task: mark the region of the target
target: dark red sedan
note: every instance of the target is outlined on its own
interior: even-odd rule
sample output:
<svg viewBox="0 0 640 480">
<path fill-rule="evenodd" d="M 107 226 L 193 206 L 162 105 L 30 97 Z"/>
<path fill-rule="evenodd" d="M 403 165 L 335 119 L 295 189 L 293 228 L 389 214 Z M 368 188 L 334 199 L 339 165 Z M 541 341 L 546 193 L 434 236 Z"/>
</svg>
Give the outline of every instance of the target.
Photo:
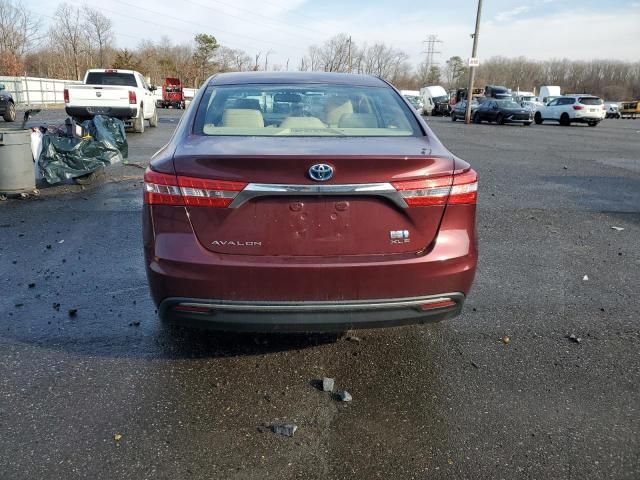
<svg viewBox="0 0 640 480">
<path fill-rule="evenodd" d="M 477 260 L 475 222 L 478 175 L 467 163 L 450 153 L 395 88 L 377 77 L 350 74 L 253 72 L 218 74 L 207 81 L 185 113 L 171 141 L 155 155 L 144 177 L 144 245 L 149 286 L 162 319 L 182 324 L 199 324 L 227 330 L 262 331 L 341 331 L 353 328 L 381 327 L 436 321 L 458 316 L 473 282 Z"/>
</svg>

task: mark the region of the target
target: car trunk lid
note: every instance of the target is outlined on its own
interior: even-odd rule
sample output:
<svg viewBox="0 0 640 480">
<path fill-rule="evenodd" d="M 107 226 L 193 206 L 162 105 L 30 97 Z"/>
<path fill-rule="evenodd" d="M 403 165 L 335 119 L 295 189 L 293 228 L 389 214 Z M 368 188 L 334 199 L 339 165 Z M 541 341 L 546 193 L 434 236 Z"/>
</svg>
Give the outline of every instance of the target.
<svg viewBox="0 0 640 480">
<path fill-rule="evenodd" d="M 339 256 L 404 254 L 421 251 L 434 240 L 444 211 L 445 205 L 409 206 L 394 186 L 409 181 L 436 178 L 450 186 L 454 160 L 443 150 L 433 151 L 426 138 L 299 138 L 219 137 L 213 138 L 194 136 L 184 146 L 177 149 L 174 160 L 177 176 L 238 183 L 242 189 L 226 208 L 192 205 L 186 207 L 195 233 L 201 244 L 210 251 L 225 254 L 276 256 Z M 326 181 L 314 181 L 309 174 L 310 167 L 321 164 L 331 166 L 334 175 Z"/>
</svg>

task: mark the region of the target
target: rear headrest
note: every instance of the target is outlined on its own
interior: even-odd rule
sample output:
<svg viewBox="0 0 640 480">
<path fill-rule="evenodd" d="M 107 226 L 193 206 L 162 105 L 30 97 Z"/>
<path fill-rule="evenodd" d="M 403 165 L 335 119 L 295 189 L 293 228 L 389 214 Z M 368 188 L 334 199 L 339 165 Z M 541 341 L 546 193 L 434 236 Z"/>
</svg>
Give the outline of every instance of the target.
<svg viewBox="0 0 640 480">
<path fill-rule="evenodd" d="M 248 109 L 261 110 L 260 103 L 258 99 L 244 98 L 234 100 L 236 101 L 232 104 L 234 109 Z"/>
<path fill-rule="evenodd" d="M 337 126 L 340 128 L 377 128 L 378 124 L 377 120 L 374 114 L 360 113 L 346 113 L 341 116 Z"/>
<path fill-rule="evenodd" d="M 222 126 L 226 127 L 247 128 L 264 128 L 264 120 L 261 112 L 257 110 L 247 109 L 227 109 L 223 111 L 222 122 Z"/>
<path fill-rule="evenodd" d="M 352 103 L 350 99 L 346 97 L 330 97 L 327 101 L 325 108 L 326 118 L 326 122 L 330 125 L 337 125 L 341 116 L 347 113 L 353 113 L 353 107 Z"/>
</svg>

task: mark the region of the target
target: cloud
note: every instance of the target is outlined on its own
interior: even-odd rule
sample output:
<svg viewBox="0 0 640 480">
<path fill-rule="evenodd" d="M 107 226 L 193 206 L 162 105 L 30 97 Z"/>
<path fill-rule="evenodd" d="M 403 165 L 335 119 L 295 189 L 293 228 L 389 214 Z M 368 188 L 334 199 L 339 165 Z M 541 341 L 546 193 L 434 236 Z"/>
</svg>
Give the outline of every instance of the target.
<svg viewBox="0 0 640 480">
<path fill-rule="evenodd" d="M 529 8 L 528 6 L 520 6 L 509 10 L 498 13 L 495 17 L 495 20 L 499 22 L 504 22 L 508 21 L 522 13 L 528 12 Z"/>
</svg>

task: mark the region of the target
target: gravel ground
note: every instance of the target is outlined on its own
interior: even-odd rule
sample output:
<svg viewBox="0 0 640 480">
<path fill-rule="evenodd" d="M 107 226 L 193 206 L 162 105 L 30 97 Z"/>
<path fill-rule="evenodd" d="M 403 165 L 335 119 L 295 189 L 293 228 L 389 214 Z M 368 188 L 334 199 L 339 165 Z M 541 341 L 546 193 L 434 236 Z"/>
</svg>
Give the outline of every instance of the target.
<svg viewBox="0 0 640 480">
<path fill-rule="evenodd" d="M 640 242 L 640 121 L 609 120 L 596 127 L 462 125 L 439 117 L 428 119 L 434 130 L 455 154 L 470 161 L 479 172 L 481 185 L 478 215 L 481 257 L 475 286 L 461 317 L 437 325 L 351 332 L 358 337 L 248 336 L 168 329 L 159 324 L 146 288 L 140 235 L 141 169 L 127 165 L 110 168 L 104 182 L 82 189 L 72 184 L 42 190 L 38 197 L 0 202 L 1 315 L 4 320 L 0 341 L 0 462 L 2 479 L 65 478 L 213 478 L 240 479 L 467 478 L 640 479 L 639 320 Z M 146 164 L 150 155 L 168 140 L 180 111 L 162 111 L 160 127 L 130 137 L 131 162 Z M 354 400 L 342 403 L 316 383 L 324 377 L 335 378 L 336 390 L 347 390 Z M 299 427 L 292 438 L 274 434 L 265 426 L 291 422 Z M 33 123 L 64 119 L 56 111 L 42 113 Z"/>
</svg>

